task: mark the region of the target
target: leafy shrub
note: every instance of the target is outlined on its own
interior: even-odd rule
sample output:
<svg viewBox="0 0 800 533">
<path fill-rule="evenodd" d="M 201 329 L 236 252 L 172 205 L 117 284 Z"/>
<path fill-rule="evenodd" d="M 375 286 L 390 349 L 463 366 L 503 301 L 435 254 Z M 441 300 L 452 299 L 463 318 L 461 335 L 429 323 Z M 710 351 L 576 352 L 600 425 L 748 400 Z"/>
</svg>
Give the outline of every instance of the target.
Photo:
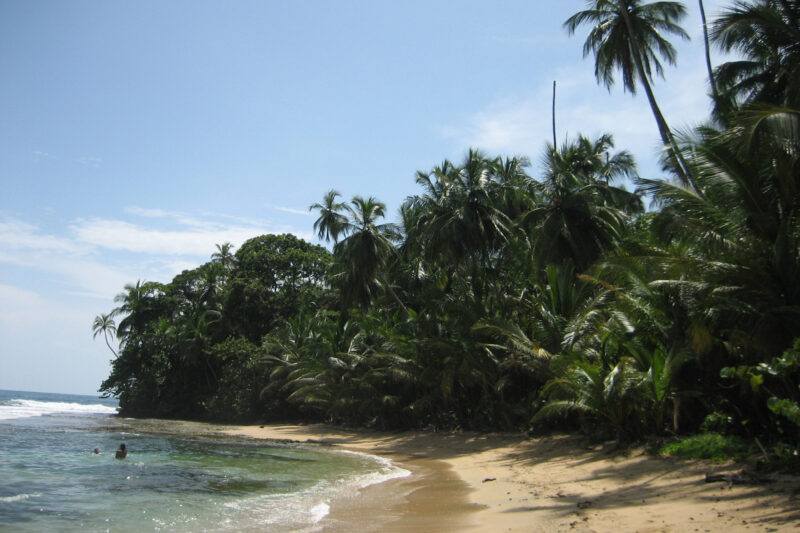
<svg viewBox="0 0 800 533">
<path fill-rule="evenodd" d="M 728 436 L 713 432 L 707 432 L 683 438 L 670 444 L 663 446 L 660 450 L 660 454 L 671 455 L 694 459 L 710 459 L 716 462 L 722 462 L 728 460 L 741 460 L 751 451 L 751 447 L 740 438 L 733 436 Z"/>
<path fill-rule="evenodd" d="M 733 424 L 733 420 L 732 417 L 725 413 L 719 412 L 712 412 L 706 416 L 700 427 L 700 431 L 707 433 L 713 433 L 728 434 L 732 428 Z"/>
</svg>

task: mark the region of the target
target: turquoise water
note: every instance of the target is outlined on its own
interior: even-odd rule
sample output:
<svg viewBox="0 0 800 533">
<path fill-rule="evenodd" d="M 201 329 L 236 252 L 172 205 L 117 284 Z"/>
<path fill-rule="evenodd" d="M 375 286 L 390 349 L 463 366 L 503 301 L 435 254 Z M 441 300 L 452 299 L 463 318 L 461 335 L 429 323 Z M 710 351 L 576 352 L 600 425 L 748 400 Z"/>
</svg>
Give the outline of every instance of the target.
<svg viewBox="0 0 800 533">
<path fill-rule="evenodd" d="M 268 532 L 315 531 L 328 511 L 331 500 L 346 494 L 352 495 L 361 487 L 408 473 L 377 457 L 300 445 L 261 443 L 211 435 L 200 436 L 177 430 L 178 423 L 161 423 L 158 433 L 152 433 L 152 422 L 144 432 L 137 421 L 117 418 L 115 401 L 86 396 L 0 391 L 0 531 L 263 531 Z M 123 441 L 130 452 L 125 460 L 114 459 L 114 451 Z M 103 451 L 98 455 L 92 453 L 94 447 Z"/>
</svg>

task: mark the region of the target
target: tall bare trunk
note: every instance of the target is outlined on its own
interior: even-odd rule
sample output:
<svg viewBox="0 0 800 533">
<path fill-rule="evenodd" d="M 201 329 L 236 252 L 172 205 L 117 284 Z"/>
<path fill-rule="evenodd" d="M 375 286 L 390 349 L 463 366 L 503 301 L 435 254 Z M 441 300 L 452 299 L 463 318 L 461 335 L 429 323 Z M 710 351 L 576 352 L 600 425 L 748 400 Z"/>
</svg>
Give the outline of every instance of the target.
<svg viewBox="0 0 800 533">
<path fill-rule="evenodd" d="M 639 80 L 644 88 L 652 112 L 656 121 L 663 144 L 670 152 L 675 163 L 677 174 L 682 181 L 691 185 L 699 196 L 704 197 L 692 175 L 688 165 L 682 155 L 667 123 L 657 104 L 653 91 L 648 79 L 641 56 L 641 46 L 634 31 L 630 16 L 627 0 L 619 0 L 621 12 L 628 34 L 632 53 L 639 75 Z"/>
<path fill-rule="evenodd" d="M 556 80 L 554 80 L 553 85 L 552 110 L 552 123 L 553 145 L 553 151 L 557 150 L 556 131 L 556 120 L 555 116 L 556 98 Z"/>
<path fill-rule="evenodd" d="M 107 345 L 110 350 L 111 350 L 115 357 L 119 357 L 117 353 L 112 347 L 110 344 L 107 332 L 104 329 L 104 338 Z"/>
<path fill-rule="evenodd" d="M 409 313 L 408 308 L 405 306 L 396 293 L 388 282 L 385 282 L 385 286 L 387 290 L 395 301 L 401 308 L 406 318 L 410 317 Z"/>
<path fill-rule="evenodd" d="M 702 21 L 705 47 L 705 56 L 710 86 L 712 90 L 712 94 L 715 101 L 718 100 L 719 95 L 717 89 L 714 77 L 710 54 L 710 47 L 707 23 L 703 0 L 699 0 L 699 7 Z"/>
<path fill-rule="evenodd" d="M 676 434 L 679 430 L 680 414 L 680 398 L 676 396 L 673 399 L 673 429 Z"/>
</svg>

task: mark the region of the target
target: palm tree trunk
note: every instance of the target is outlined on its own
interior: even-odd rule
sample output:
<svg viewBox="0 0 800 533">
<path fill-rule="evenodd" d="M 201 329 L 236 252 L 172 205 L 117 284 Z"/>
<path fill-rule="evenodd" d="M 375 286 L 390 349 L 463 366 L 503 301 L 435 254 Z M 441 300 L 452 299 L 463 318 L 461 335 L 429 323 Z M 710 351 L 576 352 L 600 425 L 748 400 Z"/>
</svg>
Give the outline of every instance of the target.
<svg viewBox="0 0 800 533">
<path fill-rule="evenodd" d="M 118 356 L 118 355 L 116 351 L 112 348 L 109 342 L 108 337 L 107 331 L 104 330 L 104 338 L 106 343 L 108 347 L 117 358 Z"/>
<path fill-rule="evenodd" d="M 670 151 L 676 163 L 676 170 L 679 177 L 684 183 L 689 182 L 699 196 L 703 197 L 702 193 L 693 178 L 687 164 L 678 148 L 671 131 L 657 104 L 652 88 L 647 77 L 640 53 L 641 47 L 635 34 L 630 17 L 627 0 L 620 0 L 621 13 L 628 33 L 632 53 L 639 75 L 640 81 L 645 91 L 663 143 Z"/>
<path fill-rule="evenodd" d="M 556 107 L 556 80 L 554 80 L 553 85 L 552 110 L 552 123 L 553 145 L 553 151 L 557 150 L 556 135 L 556 117 L 555 113 Z"/>
<path fill-rule="evenodd" d="M 715 101 L 718 100 L 719 96 L 714 77 L 710 54 L 710 50 L 709 39 L 706 16 L 705 13 L 703 0 L 699 0 L 699 8 L 701 16 L 703 28 L 705 51 L 706 66 L 708 71 L 709 81 L 712 90 L 712 94 Z"/>
<path fill-rule="evenodd" d="M 410 316 L 409 312 L 406 306 L 402 302 L 397 295 L 388 282 L 385 283 L 386 288 L 395 301 L 402 309 L 406 318 Z"/>
<path fill-rule="evenodd" d="M 680 398 L 676 396 L 673 399 L 673 429 L 676 434 L 679 431 L 680 413 Z"/>
</svg>

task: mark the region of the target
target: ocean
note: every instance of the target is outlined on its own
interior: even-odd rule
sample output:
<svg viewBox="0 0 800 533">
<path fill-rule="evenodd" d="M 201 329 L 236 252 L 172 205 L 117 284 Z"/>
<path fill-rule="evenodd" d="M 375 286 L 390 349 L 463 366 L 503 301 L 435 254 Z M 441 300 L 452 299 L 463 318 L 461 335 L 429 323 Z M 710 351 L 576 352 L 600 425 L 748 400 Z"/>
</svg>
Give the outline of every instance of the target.
<svg viewBox="0 0 800 533">
<path fill-rule="evenodd" d="M 320 529 L 334 499 L 354 496 L 365 486 L 410 474 L 383 458 L 307 444 L 254 441 L 196 429 L 203 426 L 164 421 L 140 421 L 118 417 L 116 401 L 90 396 L 24 392 L 0 390 L 0 530 L 5 532 L 80 531 L 138 532 L 142 531 L 209 532 L 246 531 L 277 532 L 312 532 Z M 113 453 L 124 442 L 128 450 L 127 459 L 116 460 Z"/>
</svg>

